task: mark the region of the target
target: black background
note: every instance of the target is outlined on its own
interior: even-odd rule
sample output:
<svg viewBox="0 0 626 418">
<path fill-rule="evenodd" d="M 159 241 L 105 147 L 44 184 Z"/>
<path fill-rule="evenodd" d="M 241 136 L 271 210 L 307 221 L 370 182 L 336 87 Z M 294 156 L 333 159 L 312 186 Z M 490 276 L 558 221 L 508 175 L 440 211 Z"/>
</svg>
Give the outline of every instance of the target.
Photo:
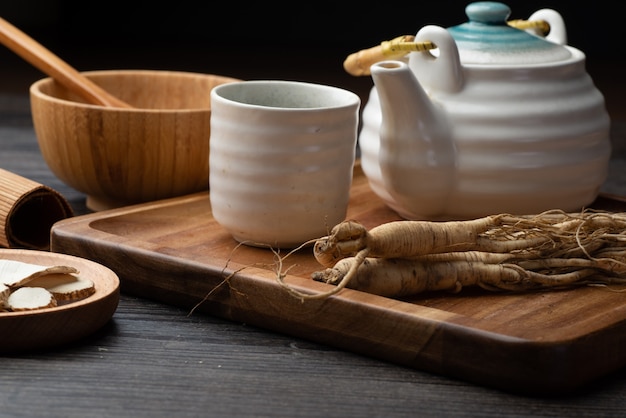
<svg viewBox="0 0 626 418">
<path fill-rule="evenodd" d="M 294 79 L 338 85 L 351 89 L 364 96 L 371 86 L 369 77 L 356 78 L 344 73 L 342 63 L 347 55 L 403 34 L 414 34 L 425 24 L 435 24 L 447 27 L 465 22 L 465 1 L 397 2 L 238 2 L 234 1 L 216 2 L 183 0 L 171 1 L 111 0 L 98 2 L 66 0 L 4 0 L 0 5 L 0 16 L 17 26 L 80 70 L 119 68 L 144 68 L 192 71 L 227 75 L 247 79 L 269 78 Z M 569 44 L 586 52 L 589 73 L 602 78 L 599 87 L 612 98 L 625 91 L 622 72 L 625 48 L 623 44 L 625 22 L 618 2 L 600 1 L 592 2 L 512 0 L 505 2 L 512 8 L 511 19 L 524 19 L 540 8 L 552 8 L 560 12 L 567 26 Z M 18 81 L 5 88 L 21 91 L 42 75 L 10 51 L 0 47 L 0 59 L 4 72 L 11 70 L 22 76 L 22 84 Z"/>
</svg>

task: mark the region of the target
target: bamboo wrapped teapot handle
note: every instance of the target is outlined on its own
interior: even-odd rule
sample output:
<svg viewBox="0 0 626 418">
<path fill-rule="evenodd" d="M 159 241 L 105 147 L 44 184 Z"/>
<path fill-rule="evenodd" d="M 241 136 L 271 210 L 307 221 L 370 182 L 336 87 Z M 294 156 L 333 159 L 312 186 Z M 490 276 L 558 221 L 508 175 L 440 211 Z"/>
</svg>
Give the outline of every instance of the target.
<svg viewBox="0 0 626 418">
<path fill-rule="evenodd" d="M 350 54 L 346 59 L 343 64 L 345 71 L 354 76 L 363 76 L 370 75 L 370 69 L 371 65 L 380 61 L 397 59 L 401 58 L 410 52 L 424 52 L 438 47 L 431 41 L 415 42 L 415 37 L 410 35 L 403 35 L 388 41 L 384 41 L 379 45 Z M 557 43 L 565 44 L 565 37 L 561 30 L 551 30 L 551 24 L 556 23 L 557 29 L 565 26 L 553 21 L 557 18 L 542 9 L 531 16 L 532 19 L 526 20 L 512 20 L 507 23 L 511 26 L 524 30 L 531 30 L 536 33 L 545 35 L 550 34 L 545 38 Z"/>
<path fill-rule="evenodd" d="M 414 42 L 415 37 L 411 35 L 403 35 L 388 41 L 383 41 L 380 45 L 359 51 L 348 56 L 344 62 L 344 69 L 350 74 L 356 76 L 370 75 L 370 66 L 375 63 L 385 60 L 401 58 L 409 52 L 422 51 L 437 48 L 432 42 Z"/>
</svg>

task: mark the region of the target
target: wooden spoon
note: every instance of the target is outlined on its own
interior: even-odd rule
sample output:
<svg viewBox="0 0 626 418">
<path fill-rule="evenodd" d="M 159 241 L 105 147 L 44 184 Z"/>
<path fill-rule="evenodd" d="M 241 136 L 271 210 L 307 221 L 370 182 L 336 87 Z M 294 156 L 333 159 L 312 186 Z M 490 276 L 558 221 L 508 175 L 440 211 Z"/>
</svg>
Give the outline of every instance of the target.
<svg viewBox="0 0 626 418">
<path fill-rule="evenodd" d="M 103 106 L 125 108 L 133 108 L 128 104 L 113 96 L 91 81 L 50 51 L 23 32 L 5 20 L 0 17 L 0 42 L 27 61 L 71 91 L 77 94 L 89 103 Z"/>
</svg>

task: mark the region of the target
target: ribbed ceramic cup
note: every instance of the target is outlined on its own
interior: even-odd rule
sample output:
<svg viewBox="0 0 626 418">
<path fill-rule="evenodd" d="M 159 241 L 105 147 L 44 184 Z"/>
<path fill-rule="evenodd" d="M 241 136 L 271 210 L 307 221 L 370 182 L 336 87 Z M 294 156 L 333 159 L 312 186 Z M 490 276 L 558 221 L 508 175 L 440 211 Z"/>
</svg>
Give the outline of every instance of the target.
<svg viewBox="0 0 626 418">
<path fill-rule="evenodd" d="M 214 88 L 211 93 L 211 122 L 209 186 L 213 218 L 238 241 L 249 245 L 279 248 L 294 248 L 309 240 L 325 236 L 332 227 L 345 219 L 354 164 L 360 100 L 356 94 L 336 87 L 301 82 L 277 81 L 242 81 Z"/>
</svg>

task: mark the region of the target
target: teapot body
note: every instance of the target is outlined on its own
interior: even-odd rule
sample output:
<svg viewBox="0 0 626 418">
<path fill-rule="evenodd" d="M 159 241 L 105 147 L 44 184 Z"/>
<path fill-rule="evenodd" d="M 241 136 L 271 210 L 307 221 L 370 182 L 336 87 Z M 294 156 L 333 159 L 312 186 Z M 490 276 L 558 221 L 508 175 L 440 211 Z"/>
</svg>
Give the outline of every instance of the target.
<svg viewBox="0 0 626 418">
<path fill-rule="evenodd" d="M 497 66 L 464 64 L 460 68 L 463 85 L 454 91 L 432 88 L 420 77 L 419 68 L 412 66 L 397 71 L 409 71 L 419 81 L 431 100 L 446 116 L 453 145 L 447 160 L 454 160 L 447 175 L 452 178 L 443 203 L 441 195 L 422 194 L 417 187 L 412 196 L 400 196 L 399 193 L 411 194 L 411 185 L 434 180 L 421 175 L 423 167 L 410 158 L 398 159 L 396 183 L 407 182 L 402 192 L 390 186 L 388 168 L 381 172 L 381 142 L 408 137 L 401 132 L 406 124 L 389 121 L 384 130 L 388 138 L 381 138 L 380 133 L 384 123 L 381 108 L 390 110 L 385 114 L 406 113 L 403 103 L 405 98 L 381 97 L 378 85 L 373 88 L 363 111 L 359 141 L 362 168 L 374 192 L 404 218 L 437 220 L 474 218 L 496 213 L 531 214 L 557 208 L 567 211 L 577 211 L 593 202 L 607 176 L 610 153 L 610 121 L 603 98 L 586 71 L 584 54 L 575 48 L 565 47 L 571 51 L 571 57 L 565 61 L 524 65 L 501 65 Z M 430 121 L 415 113 L 414 118 L 427 125 Z M 397 142 L 390 145 L 385 142 L 388 150 L 399 149 Z M 435 206 L 429 199 L 440 199 Z"/>
</svg>

